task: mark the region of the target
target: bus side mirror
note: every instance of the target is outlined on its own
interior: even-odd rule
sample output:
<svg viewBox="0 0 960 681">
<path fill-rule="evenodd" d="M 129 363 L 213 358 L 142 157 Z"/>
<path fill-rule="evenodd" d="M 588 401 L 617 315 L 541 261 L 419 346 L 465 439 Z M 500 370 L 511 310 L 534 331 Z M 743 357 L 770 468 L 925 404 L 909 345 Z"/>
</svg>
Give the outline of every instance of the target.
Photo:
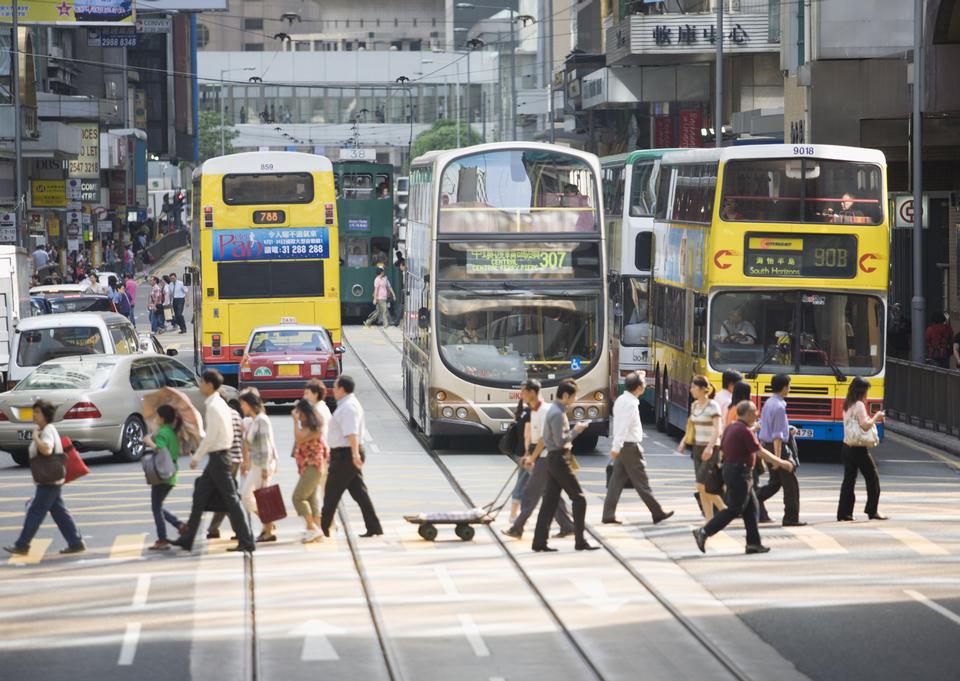
<svg viewBox="0 0 960 681">
<path fill-rule="evenodd" d="M 183 284 L 188 287 L 192 285 L 192 273 L 189 271 L 185 271 L 183 278 Z"/>
<path fill-rule="evenodd" d="M 418 312 L 418 324 L 419 328 L 424 329 L 429 328 L 430 316 L 428 307 L 421 307 Z"/>
</svg>

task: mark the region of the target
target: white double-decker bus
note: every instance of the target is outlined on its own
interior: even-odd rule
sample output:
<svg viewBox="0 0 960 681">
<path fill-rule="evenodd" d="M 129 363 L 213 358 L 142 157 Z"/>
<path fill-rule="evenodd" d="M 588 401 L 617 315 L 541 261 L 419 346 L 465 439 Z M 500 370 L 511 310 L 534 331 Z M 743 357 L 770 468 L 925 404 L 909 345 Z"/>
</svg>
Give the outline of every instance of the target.
<svg viewBox="0 0 960 681">
<path fill-rule="evenodd" d="M 607 432 L 610 402 L 605 278 L 606 264 L 599 185 L 600 169 L 596 155 L 550 145 L 520 142 L 491 144 L 425 154 L 411 163 L 408 218 L 403 370 L 406 411 L 431 440 L 502 432 L 512 420 L 522 381 L 538 378 L 549 401 L 561 379 L 574 378 L 580 387 L 578 402 L 570 410 L 570 419 L 591 421 L 588 430 L 576 440 L 580 451 L 593 449 L 599 436 Z"/>
</svg>

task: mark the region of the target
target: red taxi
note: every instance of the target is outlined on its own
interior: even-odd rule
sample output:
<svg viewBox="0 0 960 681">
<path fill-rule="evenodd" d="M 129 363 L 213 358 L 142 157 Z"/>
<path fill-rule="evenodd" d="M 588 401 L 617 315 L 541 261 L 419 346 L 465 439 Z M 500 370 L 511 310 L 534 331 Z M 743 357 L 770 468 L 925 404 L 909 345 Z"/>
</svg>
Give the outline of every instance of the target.
<svg viewBox="0 0 960 681">
<path fill-rule="evenodd" d="M 328 333 L 322 326 L 289 324 L 258 327 L 252 331 L 240 362 L 239 389 L 256 388 L 264 401 L 286 401 L 301 398 L 307 382 L 313 379 L 320 379 L 330 392 L 341 370 L 341 356 L 345 349 L 341 346 L 334 346 Z"/>
</svg>

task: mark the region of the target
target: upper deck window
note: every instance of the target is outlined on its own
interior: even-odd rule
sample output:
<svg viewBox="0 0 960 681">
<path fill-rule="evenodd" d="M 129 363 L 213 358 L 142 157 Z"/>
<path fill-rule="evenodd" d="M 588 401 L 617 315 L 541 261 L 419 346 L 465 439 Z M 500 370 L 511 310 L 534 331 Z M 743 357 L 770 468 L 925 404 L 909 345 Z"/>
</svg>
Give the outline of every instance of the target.
<svg viewBox="0 0 960 681">
<path fill-rule="evenodd" d="M 473 154 L 453 161 L 444 170 L 440 184 L 440 204 L 438 228 L 440 233 L 551 233 L 574 232 L 597 233 L 600 224 L 597 214 L 597 179 L 586 160 L 571 155 L 546 151 L 517 149 Z"/>
<path fill-rule="evenodd" d="M 342 198 L 353 200 L 391 199 L 389 175 L 378 173 L 344 173 L 340 179 L 337 192 L 342 191 Z"/>
<path fill-rule="evenodd" d="M 631 184 L 630 213 L 631 217 L 653 217 L 656 209 L 656 201 L 657 179 L 660 161 L 656 159 L 640 159 L 633 166 L 633 175 Z"/>
<path fill-rule="evenodd" d="M 791 158 L 787 159 L 748 159 L 731 161 L 726 164 L 720 215 L 724 221 L 877 225 L 883 221 L 882 189 L 883 183 L 881 168 L 874 164 L 845 161 Z"/>
<path fill-rule="evenodd" d="M 223 194 L 223 201 L 228 205 L 291 204 L 304 204 L 312 202 L 314 198 L 314 183 L 312 175 L 307 172 L 298 172 L 294 173 L 252 173 L 224 175 L 222 182 Z"/>
</svg>

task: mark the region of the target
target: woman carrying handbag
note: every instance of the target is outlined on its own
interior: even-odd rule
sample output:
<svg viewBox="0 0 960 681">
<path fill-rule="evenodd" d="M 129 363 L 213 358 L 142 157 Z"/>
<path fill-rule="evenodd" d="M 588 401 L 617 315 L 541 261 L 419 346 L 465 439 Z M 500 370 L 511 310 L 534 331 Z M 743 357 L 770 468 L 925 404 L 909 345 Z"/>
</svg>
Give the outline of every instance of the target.
<svg viewBox="0 0 960 681">
<path fill-rule="evenodd" d="M 722 496 L 706 491 L 705 484 L 707 475 L 719 462 L 719 442 L 721 431 L 721 420 L 720 407 L 714 399 L 715 391 L 705 376 L 699 375 L 693 377 L 690 386 L 690 394 L 693 400 L 690 406 L 690 415 L 688 421 L 687 432 L 676 450 L 682 454 L 686 447 L 690 447 L 695 472 L 696 488 L 705 518 L 709 521 L 713 517 L 714 509 L 721 510 L 726 508 Z"/>
<path fill-rule="evenodd" d="M 252 515 L 256 515 L 258 510 L 255 491 L 272 485 L 272 477 L 278 466 L 278 458 L 276 450 L 272 425 L 259 395 L 252 391 L 245 391 L 238 396 L 246 420 L 250 420 L 244 431 L 243 458 L 240 471 L 244 476 L 240 492 L 242 503 Z M 276 541 L 274 522 L 264 522 L 261 533 L 255 540 L 259 543 Z"/>
<path fill-rule="evenodd" d="M 875 520 L 886 520 L 887 517 L 879 513 L 878 506 L 880 491 L 879 476 L 876 463 L 869 450 L 879 444 L 879 437 L 876 424 L 884 418 L 884 412 L 880 411 L 869 417 L 865 401 L 871 384 L 863 378 L 855 377 L 851 382 L 844 404 L 844 442 L 842 453 L 844 472 L 837 511 L 837 521 L 854 521 L 853 513 L 855 502 L 855 489 L 858 472 L 863 475 L 867 490 L 867 501 L 864 509 L 869 518 Z"/>
<path fill-rule="evenodd" d="M 30 544 L 49 511 L 68 545 L 59 553 L 64 554 L 80 553 L 86 549 L 82 537 L 62 499 L 62 489 L 66 474 L 66 464 L 60 437 L 52 423 L 55 413 L 55 406 L 46 400 L 37 400 L 33 406 L 33 419 L 35 426 L 29 448 L 30 466 L 36 485 L 35 493 L 28 507 L 22 532 L 14 545 L 3 547 L 7 552 L 17 556 L 29 554 Z"/>
</svg>

